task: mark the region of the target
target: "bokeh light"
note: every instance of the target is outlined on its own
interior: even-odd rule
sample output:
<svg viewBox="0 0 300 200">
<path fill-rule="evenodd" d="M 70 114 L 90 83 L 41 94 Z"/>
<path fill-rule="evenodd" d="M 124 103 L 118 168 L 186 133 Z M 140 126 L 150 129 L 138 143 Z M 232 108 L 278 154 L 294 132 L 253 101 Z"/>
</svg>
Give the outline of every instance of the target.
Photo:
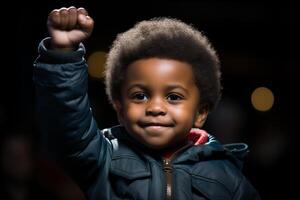
<svg viewBox="0 0 300 200">
<path fill-rule="evenodd" d="M 269 89 L 265 87 L 257 87 L 252 93 L 251 98 L 251 102 L 254 108 L 259 111 L 267 111 L 271 109 L 274 103 L 274 97 L 273 92 Z"/>
<path fill-rule="evenodd" d="M 88 65 L 88 72 L 91 77 L 99 79 L 102 79 L 104 74 L 105 67 L 104 67 L 105 65 L 107 53 L 102 51 L 96 51 L 89 56 L 87 61 Z"/>
</svg>

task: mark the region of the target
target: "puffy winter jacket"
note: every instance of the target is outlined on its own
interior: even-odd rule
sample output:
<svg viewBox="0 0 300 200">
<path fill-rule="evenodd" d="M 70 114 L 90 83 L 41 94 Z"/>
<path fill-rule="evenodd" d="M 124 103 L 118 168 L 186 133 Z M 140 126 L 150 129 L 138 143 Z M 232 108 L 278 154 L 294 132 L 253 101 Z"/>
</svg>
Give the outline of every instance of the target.
<svg viewBox="0 0 300 200">
<path fill-rule="evenodd" d="M 162 159 L 159 155 L 136 144 L 121 125 L 99 131 L 92 114 L 87 95 L 87 67 L 84 57 L 85 49 L 81 43 L 77 51 L 64 53 L 46 49 L 48 39 L 44 39 L 39 46 L 39 55 L 34 64 L 34 79 L 36 86 L 38 126 L 50 145 L 51 151 L 59 154 L 66 165 L 69 172 L 82 188 L 89 200 L 122 199 L 155 200 L 166 199 L 168 192 L 173 200 L 198 199 L 225 200 L 230 199 L 255 200 L 260 198 L 257 192 L 241 172 L 242 161 L 240 160 L 247 151 L 247 146 L 243 144 L 229 145 L 222 145 L 210 135 L 208 140 L 205 144 L 199 145 L 188 144 L 169 159 Z"/>
</svg>

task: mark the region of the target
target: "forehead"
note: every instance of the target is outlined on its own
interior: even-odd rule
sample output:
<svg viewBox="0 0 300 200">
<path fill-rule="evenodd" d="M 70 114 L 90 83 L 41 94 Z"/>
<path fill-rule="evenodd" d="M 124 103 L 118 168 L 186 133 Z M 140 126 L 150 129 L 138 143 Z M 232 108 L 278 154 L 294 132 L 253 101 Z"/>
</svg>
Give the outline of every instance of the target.
<svg viewBox="0 0 300 200">
<path fill-rule="evenodd" d="M 185 85 L 195 84 L 193 72 L 191 65 L 187 63 L 175 60 L 170 59 L 152 58 L 147 59 L 141 59 L 134 62 L 129 65 L 126 74 L 126 82 L 137 82 L 135 81 L 147 82 L 155 84 L 174 83 L 187 84 Z"/>
</svg>

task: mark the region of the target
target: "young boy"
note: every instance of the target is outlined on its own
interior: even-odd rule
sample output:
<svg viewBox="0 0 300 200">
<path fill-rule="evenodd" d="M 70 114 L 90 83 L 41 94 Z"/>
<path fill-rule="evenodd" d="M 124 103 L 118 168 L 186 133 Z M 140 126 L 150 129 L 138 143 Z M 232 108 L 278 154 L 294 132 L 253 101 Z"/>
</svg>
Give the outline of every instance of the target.
<svg viewBox="0 0 300 200">
<path fill-rule="evenodd" d="M 180 200 L 189 199 L 218 199 L 222 200 L 233 199 L 260 199 L 256 191 L 243 175 L 240 169 L 242 164 L 240 159 L 247 151 L 247 145 L 222 145 L 204 131 L 200 129 L 205 121 L 208 114 L 215 106 L 220 96 L 220 73 L 218 57 L 205 36 L 194 28 L 178 20 L 167 18 L 159 18 L 138 23 L 134 27 L 117 37 L 110 50 L 106 65 L 106 88 L 109 99 L 117 113 L 120 125 L 99 131 L 92 115 L 87 94 L 87 70 L 84 58 L 85 49 L 81 42 L 90 36 L 94 25 L 93 20 L 83 8 L 70 7 L 53 10 L 48 17 L 48 29 L 51 37 L 44 39 L 39 46 L 39 56 L 34 64 L 35 68 L 34 78 L 37 90 L 38 119 L 41 130 L 49 136 L 56 138 L 54 148 L 62 148 L 59 152 L 70 173 L 82 188 L 88 199 L 147 199 L 151 200 L 168 199 Z"/>
</svg>

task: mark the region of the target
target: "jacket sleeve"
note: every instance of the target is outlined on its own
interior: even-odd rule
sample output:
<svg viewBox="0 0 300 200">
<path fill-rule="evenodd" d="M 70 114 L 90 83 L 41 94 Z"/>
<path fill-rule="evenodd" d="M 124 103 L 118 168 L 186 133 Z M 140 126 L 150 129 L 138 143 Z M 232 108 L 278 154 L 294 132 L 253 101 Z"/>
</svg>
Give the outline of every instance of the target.
<svg viewBox="0 0 300 200">
<path fill-rule="evenodd" d="M 79 181 L 79 185 L 86 185 L 92 182 L 101 167 L 103 167 L 111 155 L 111 145 L 101 134 L 92 115 L 87 93 L 87 66 L 84 57 L 85 51 L 84 47 L 81 43 L 75 52 L 59 52 L 47 49 L 48 37 L 40 43 L 38 49 L 39 55 L 34 64 L 34 73 L 33 78 L 36 88 L 36 117 L 39 131 L 41 132 L 42 145 L 46 145 L 51 158 L 58 159 L 64 166 L 75 180 Z"/>
<path fill-rule="evenodd" d="M 261 198 L 259 194 L 256 190 L 246 178 L 247 177 L 243 176 L 237 189 L 234 195 L 234 196 L 233 200 L 261 200 Z"/>
</svg>

